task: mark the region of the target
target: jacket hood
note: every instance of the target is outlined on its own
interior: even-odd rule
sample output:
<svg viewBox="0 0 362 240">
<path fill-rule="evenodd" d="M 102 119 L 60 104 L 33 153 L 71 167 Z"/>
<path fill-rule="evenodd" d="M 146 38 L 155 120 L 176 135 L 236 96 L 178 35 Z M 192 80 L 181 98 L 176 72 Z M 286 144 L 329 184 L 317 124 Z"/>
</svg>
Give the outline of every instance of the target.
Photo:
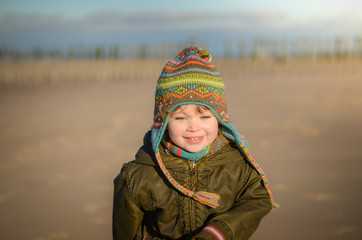
<svg viewBox="0 0 362 240">
<path fill-rule="evenodd" d="M 143 145 L 138 151 L 135 156 L 135 161 L 133 162 L 145 165 L 156 166 L 157 163 L 155 161 L 155 156 L 154 152 L 152 148 L 151 137 L 151 130 L 145 134 L 145 135 L 143 139 Z"/>
</svg>

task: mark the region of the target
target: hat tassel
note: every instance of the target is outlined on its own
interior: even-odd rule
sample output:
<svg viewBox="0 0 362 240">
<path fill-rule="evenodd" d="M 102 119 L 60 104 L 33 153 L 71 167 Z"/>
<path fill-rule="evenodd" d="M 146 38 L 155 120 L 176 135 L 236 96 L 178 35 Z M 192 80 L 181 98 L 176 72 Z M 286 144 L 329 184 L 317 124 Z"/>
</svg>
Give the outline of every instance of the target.
<svg viewBox="0 0 362 240">
<path fill-rule="evenodd" d="M 219 202 L 220 198 L 220 195 L 215 193 L 211 193 L 204 191 L 199 191 L 201 192 L 197 192 L 192 195 L 192 198 L 199 202 L 212 208 L 215 208 L 220 206 Z"/>
</svg>

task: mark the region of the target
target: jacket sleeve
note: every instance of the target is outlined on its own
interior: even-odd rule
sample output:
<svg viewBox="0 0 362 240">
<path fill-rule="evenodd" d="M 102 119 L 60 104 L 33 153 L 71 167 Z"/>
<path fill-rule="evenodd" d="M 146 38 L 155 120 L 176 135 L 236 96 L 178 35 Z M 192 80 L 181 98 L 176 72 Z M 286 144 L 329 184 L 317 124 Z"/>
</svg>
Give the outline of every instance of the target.
<svg viewBox="0 0 362 240">
<path fill-rule="evenodd" d="M 133 195 L 128 186 L 129 180 L 127 176 L 127 171 L 129 164 L 125 164 L 122 169 L 119 175 L 115 178 L 114 183 L 114 190 L 113 213 L 112 229 L 113 231 L 113 240 L 130 240 L 134 239 L 139 231 L 141 225 L 143 220 L 143 213 L 138 206 L 138 202 L 135 200 Z"/>
<path fill-rule="evenodd" d="M 216 216 L 208 222 L 206 227 L 197 235 L 192 239 L 219 240 L 244 240 L 249 239 L 251 235 L 255 232 L 262 218 L 270 212 L 272 208 L 271 198 L 267 190 L 263 185 L 261 176 L 252 168 L 248 165 L 246 173 L 247 172 L 243 186 L 237 197 L 233 207 L 228 211 L 222 214 Z"/>
</svg>

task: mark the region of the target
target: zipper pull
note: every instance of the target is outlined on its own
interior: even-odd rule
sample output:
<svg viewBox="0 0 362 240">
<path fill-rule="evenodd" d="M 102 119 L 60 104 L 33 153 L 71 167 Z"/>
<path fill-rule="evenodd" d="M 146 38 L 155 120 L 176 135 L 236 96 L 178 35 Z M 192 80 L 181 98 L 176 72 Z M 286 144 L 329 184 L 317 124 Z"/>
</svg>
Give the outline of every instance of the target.
<svg viewBox="0 0 362 240">
<path fill-rule="evenodd" d="M 195 162 L 192 162 L 192 166 L 191 175 L 194 175 L 195 174 L 195 170 L 196 164 Z"/>
</svg>

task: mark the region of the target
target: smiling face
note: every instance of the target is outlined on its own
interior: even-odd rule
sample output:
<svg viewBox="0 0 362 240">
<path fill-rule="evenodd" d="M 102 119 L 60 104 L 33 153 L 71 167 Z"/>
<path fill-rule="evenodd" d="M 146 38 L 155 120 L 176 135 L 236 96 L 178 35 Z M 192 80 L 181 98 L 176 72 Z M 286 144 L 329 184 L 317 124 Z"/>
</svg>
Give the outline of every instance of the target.
<svg viewBox="0 0 362 240">
<path fill-rule="evenodd" d="M 212 143 L 216 138 L 218 134 L 218 122 L 214 114 L 208 109 L 199 105 L 189 104 L 190 105 L 185 105 L 178 108 L 172 113 L 169 119 L 168 128 L 169 136 L 172 142 L 181 148 L 190 152 L 199 152 L 204 148 Z"/>
</svg>

